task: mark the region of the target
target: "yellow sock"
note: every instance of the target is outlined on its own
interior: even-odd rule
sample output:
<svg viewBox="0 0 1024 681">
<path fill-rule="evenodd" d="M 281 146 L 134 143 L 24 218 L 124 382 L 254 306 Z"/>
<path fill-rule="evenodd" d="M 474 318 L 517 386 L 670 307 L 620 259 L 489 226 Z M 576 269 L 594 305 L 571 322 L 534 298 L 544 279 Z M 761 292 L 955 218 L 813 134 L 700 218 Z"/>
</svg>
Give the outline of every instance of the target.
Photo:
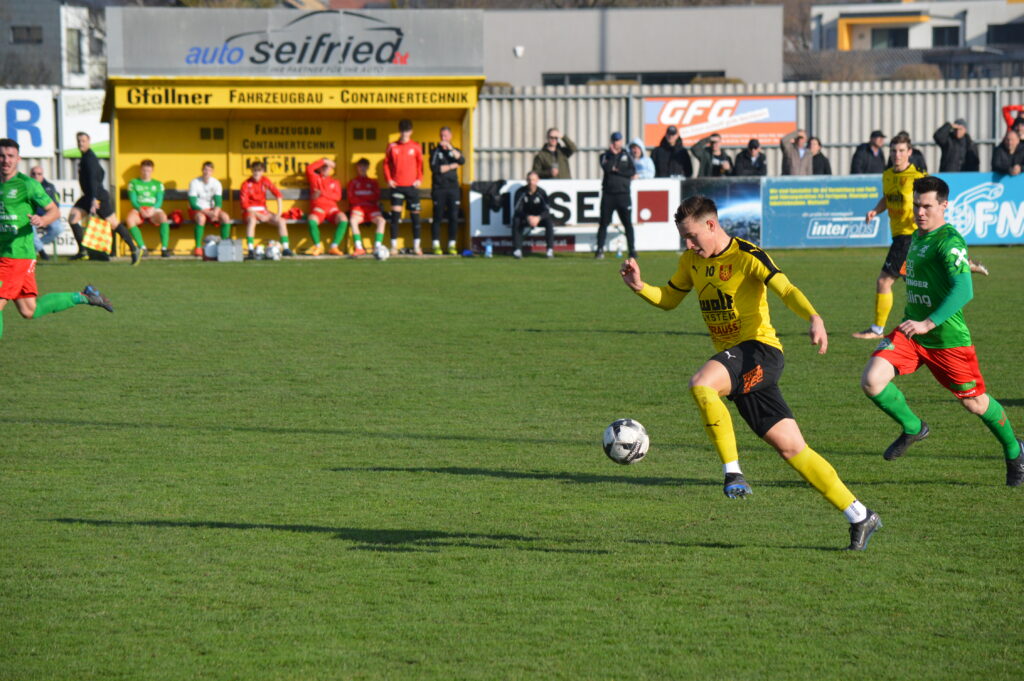
<svg viewBox="0 0 1024 681">
<path fill-rule="evenodd" d="M 834 506 L 841 512 L 851 505 L 856 499 L 839 477 L 836 471 L 827 461 L 808 446 L 799 453 L 787 461 L 805 480 L 817 490 Z"/>
<path fill-rule="evenodd" d="M 738 453 L 734 431 L 730 414 L 727 407 L 714 389 L 704 386 L 696 386 L 691 388 L 691 392 L 700 412 L 704 429 L 720 457 L 723 464 L 738 461 Z"/>
<path fill-rule="evenodd" d="M 893 293 L 877 293 L 875 307 L 875 325 L 884 328 L 888 317 L 893 306 Z"/>
</svg>

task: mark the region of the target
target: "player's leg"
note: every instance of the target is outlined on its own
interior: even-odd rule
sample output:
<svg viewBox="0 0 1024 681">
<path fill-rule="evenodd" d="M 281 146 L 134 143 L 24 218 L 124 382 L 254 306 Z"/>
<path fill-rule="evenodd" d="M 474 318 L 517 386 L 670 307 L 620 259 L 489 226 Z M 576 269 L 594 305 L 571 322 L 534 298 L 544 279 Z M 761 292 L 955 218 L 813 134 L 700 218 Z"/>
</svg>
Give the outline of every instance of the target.
<svg viewBox="0 0 1024 681">
<path fill-rule="evenodd" d="M 457 244 L 458 228 L 461 192 L 458 190 L 452 190 L 447 195 L 446 202 L 446 212 L 448 223 L 448 236 L 447 253 L 450 255 L 458 255 Z"/>
<path fill-rule="evenodd" d="M 892 381 L 895 376 L 913 373 L 922 364 L 914 343 L 899 331 L 891 333 L 871 357 L 862 374 L 861 387 L 868 398 L 882 411 L 902 426 L 902 433 L 892 442 L 882 456 L 887 460 L 892 460 L 903 455 L 911 445 L 927 437 L 930 432 L 928 427 L 910 408 L 903 393 Z"/>
<path fill-rule="evenodd" d="M 208 219 L 208 217 L 205 211 L 200 210 L 193 212 L 194 232 L 195 247 L 193 253 L 196 257 L 202 257 L 203 253 L 202 245 L 204 236 L 205 229 Z"/>
<path fill-rule="evenodd" d="M 420 201 L 418 189 L 414 187 L 410 189 L 410 197 L 408 203 L 413 234 L 413 255 L 422 256 L 421 241 L 421 230 Z"/>
<path fill-rule="evenodd" d="M 272 221 L 277 225 L 280 239 L 282 244 L 282 256 L 293 256 L 294 254 L 290 247 L 288 229 L 286 219 L 281 215 L 272 213 L 271 215 Z"/>
<path fill-rule="evenodd" d="M 350 220 L 339 220 L 335 229 L 334 234 L 328 253 L 332 255 L 340 256 L 344 254 L 341 249 L 341 245 L 344 241 L 347 232 L 350 225 L 355 225 L 357 221 L 362 219 L 362 211 L 358 209 L 354 209 L 350 211 L 351 215 L 349 216 Z"/>
<path fill-rule="evenodd" d="M 517 213 L 513 218 L 511 227 L 513 243 L 513 257 L 521 260 L 522 256 L 523 234 L 528 228 L 528 224 L 525 216 Z"/>
<path fill-rule="evenodd" d="M 245 210 L 246 220 L 246 233 L 247 259 L 255 259 L 255 248 L 254 239 L 256 227 L 259 222 L 262 212 L 257 210 L 249 209 Z"/>
<path fill-rule="evenodd" d="M 87 253 L 82 245 L 84 237 L 84 230 L 80 223 L 88 216 L 90 207 L 85 205 L 85 197 L 81 197 L 76 203 L 69 213 L 68 222 L 79 249 L 76 255 L 71 258 L 73 260 L 83 258 Z"/>
<path fill-rule="evenodd" d="M 392 190 L 391 201 L 391 212 L 389 217 L 390 229 L 390 254 L 395 256 L 398 252 L 397 246 L 399 234 L 400 222 L 405 201 L 405 197 L 400 188 L 396 188 Z"/>
<path fill-rule="evenodd" d="M 215 219 L 220 223 L 220 234 L 222 240 L 227 240 L 232 238 L 232 222 L 230 216 L 222 209 L 214 209 L 216 217 Z"/>
<path fill-rule="evenodd" d="M 637 254 L 635 248 L 635 238 L 634 229 L 631 217 L 631 199 L 629 195 L 625 195 L 620 201 L 616 208 L 616 211 L 623 225 L 626 234 L 628 253 L 629 257 L 636 258 Z"/>
<path fill-rule="evenodd" d="M 384 247 L 383 243 L 385 232 L 386 222 L 384 217 L 378 211 L 370 215 L 371 222 L 375 225 L 374 246 L 374 250 Z"/>
<path fill-rule="evenodd" d="M 703 428 L 721 460 L 725 477 L 724 493 L 731 498 L 741 498 L 751 493 L 751 489 L 744 478 L 738 460 L 738 452 L 734 430 L 730 412 L 721 398 L 731 393 L 735 381 L 726 366 L 718 357 L 725 354 L 720 353 L 707 361 L 690 379 L 690 390 L 700 415 Z"/>
<path fill-rule="evenodd" d="M 319 227 L 321 221 L 328 222 L 329 218 L 324 210 L 319 208 L 315 208 L 307 215 L 307 223 L 311 240 L 313 245 L 306 253 L 306 255 L 315 256 L 319 256 L 324 252 L 321 243 L 321 235 Z"/>
<path fill-rule="evenodd" d="M 351 230 L 353 247 L 352 256 L 359 257 L 367 254 L 367 248 L 368 244 L 364 241 L 361 231 L 360 226 L 364 219 L 363 214 L 360 212 L 360 219 L 358 222 L 354 220 L 347 220 Z"/>
<path fill-rule="evenodd" d="M 596 244 L 595 259 L 604 259 L 604 249 L 608 227 L 610 223 L 614 204 L 611 196 L 604 192 L 601 198 L 599 224 L 596 240 Z"/>
<path fill-rule="evenodd" d="M 446 213 L 445 198 L 443 193 L 434 193 L 432 197 L 433 207 L 433 214 L 431 222 L 431 227 L 432 253 L 435 255 L 443 255 L 440 240 L 440 232 L 441 224 Z"/>
<path fill-rule="evenodd" d="M 546 258 L 554 258 L 554 226 L 552 217 L 549 212 L 545 211 L 541 216 L 540 223 L 544 228 L 545 232 L 546 248 Z"/>
</svg>

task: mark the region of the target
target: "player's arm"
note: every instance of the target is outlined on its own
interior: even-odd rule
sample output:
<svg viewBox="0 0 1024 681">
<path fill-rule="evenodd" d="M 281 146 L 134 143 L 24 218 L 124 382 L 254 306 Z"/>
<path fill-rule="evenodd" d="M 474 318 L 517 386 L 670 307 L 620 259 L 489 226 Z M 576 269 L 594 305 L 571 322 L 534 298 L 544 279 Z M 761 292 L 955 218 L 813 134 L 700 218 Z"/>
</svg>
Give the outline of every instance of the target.
<svg viewBox="0 0 1024 681">
<path fill-rule="evenodd" d="M 665 310 L 674 309 L 685 297 L 692 287 L 689 282 L 680 280 L 685 277 L 685 270 L 681 266 L 669 281 L 666 286 L 656 287 L 646 283 L 642 279 L 639 266 L 636 260 L 628 257 L 620 269 L 620 274 L 625 284 L 638 295 L 651 304 Z M 681 273 L 684 277 L 680 277 Z"/>
<path fill-rule="evenodd" d="M 433 151 L 430 156 L 429 166 L 433 175 L 441 175 L 449 169 L 447 165 L 441 163 L 441 157 L 442 147 L 438 146 Z"/>
<path fill-rule="evenodd" d="M 156 210 L 161 210 L 164 198 L 165 190 L 163 183 L 158 183 L 158 189 L 153 207 Z"/>
<path fill-rule="evenodd" d="M 455 162 L 456 165 L 465 165 L 465 157 L 459 149 L 453 147 L 453 153 L 456 155 Z"/>
<path fill-rule="evenodd" d="M 777 271 L 769 277 L 766 283 L 769 289 L 779 296 L 789 309 L 806 321 L 810 322 L 809 334 L 812 344 L 818 346 L 818 354 L 824 354 L 827 350 L 827 334 L 823 320 L 800 289 L 793 284 L 783 272 Z"/>
<path fill-rule="evenodd" d="M 128 197 L 131 204 L 133 208 L 137 210 L 141 208 L 138 198 L 138 193 L 136 190 L 136 185 L 133 183 L 129 183 L 128 190 Z"/>
<path fill-rule="evenodd" d="M 417 170 L 416 179 L 413 184 L 414 187 L 418 187 L 422 184 L 423 174 L 423 158 L 421 149 L 417 146 L 415 156 L 416 172 Z"/>
<path fill-rule="evenodd" d="M 195 180 L 190 183 L 188 197 L 190 208 L 195 211 L 201 210 L 199 204 L 199 195 L 198 197 L 199 188 Z"/>
<path fill-rule="evenodd" d="M 899 325 L 899 330 L 909 337 L 917 334 L 926 333 L 945 322 L 963 308 L 973 297 L 973 283 L 969 267 L 966 248 L 953 248 L 946 256 L 951 286 L 950 292 L 927 318 L 923 320 L 906 320 Z"/>
<path fill-rule="evenodd" d="M 283 210 L 282 193 L 271 180 L 266 180 L 266 184 L 267 188 L 275 198 L 277 207 L 277 211 L 276 212 L 279 217 L 282 216 Z"/>
<path fill-rule="evenodd" d="M 37 208 L 45 208 L 46 210 L 43 215 L 32 214 L 29 218 L 30 224 L 34 227 L 45 227 L 60 218 L 60 214 L 59 205 L 49 197 L 37 181 L 34 186 L 30 188 L 30 202 Z"/>
<path fill-rule="evenodd" d="M 870 222 L 881 213 L 887 211 L 887 204 L 885 196 L 883 194 L 874 208 L 866 214 L 865 221 L 866 223 Z"/>
</svg>

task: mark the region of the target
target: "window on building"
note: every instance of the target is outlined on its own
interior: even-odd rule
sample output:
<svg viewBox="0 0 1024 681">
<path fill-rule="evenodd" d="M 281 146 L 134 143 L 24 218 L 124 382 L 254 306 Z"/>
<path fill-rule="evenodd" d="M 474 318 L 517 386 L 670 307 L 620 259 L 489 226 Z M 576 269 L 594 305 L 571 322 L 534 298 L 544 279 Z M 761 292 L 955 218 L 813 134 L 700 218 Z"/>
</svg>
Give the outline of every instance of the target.
<svg viewBox="0 0 1024 681">
<path fill-rule="evenodd" d="M 41 26 L 11 26 L 11 42 L 15 44 L 41 44 L 43 41 Z"/>
<path fill-rule="evenodd" d="M 933 27 L 932 32 L 932 47 L 959 47 L 959 27 L 955 26 L 949 27 Z"/>
<path fill-rule="evenodd" d="M 1020 45 L 1024 44 L 1024 23 L 1012 23 L 1014 24 L 989 25 L 987 32 L 987 45 Z"/>
<path fill-rule="evenodd" d="M 70 28 L 66 30 L 66 59 L 68 72 L 74 74 L 80 74 L 84 73 L 83 47 L 82 42 L 83 37 L 81 29 L 72 29 Z"/>
<path fill-rule="evenodd" d="M 871 49 L 904 48 L 908 46 L 908 28 L 898 28 L 872 29 L 871 34 Z"/>
</svg>

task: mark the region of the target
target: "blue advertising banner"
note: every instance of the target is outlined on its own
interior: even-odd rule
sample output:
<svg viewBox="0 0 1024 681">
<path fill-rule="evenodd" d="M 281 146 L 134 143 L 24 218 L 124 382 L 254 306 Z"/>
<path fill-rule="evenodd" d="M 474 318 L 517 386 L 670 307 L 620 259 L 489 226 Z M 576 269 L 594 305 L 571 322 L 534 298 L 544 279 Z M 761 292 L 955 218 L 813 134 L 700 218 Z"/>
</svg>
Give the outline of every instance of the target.
<svg viewBox="0 0 1024 681">
<path fill-rule="evenodd" d="M 762 195 L 762 246 L 766 248 L 834 248 L 887 246 L 891 240 L 887 214 L 883 214 L 866 223 L 865 215 L 875 207 L 881 195 L 881 178 L 877 176 L 859 176 L 829 177 L 823 176 L 768 178 L 764 180 Z"/>
<path fill-rule="evenodd" d="M 720 223 L 730 235 L 745 239 L 755 244 L 761 245 L 762 218 L 761 183 L 763 178 L 755 177 L 697 178 L 683 180 L 680 193 L 680 202 L 694 195 L 701 195 L 713 199 L 718 209 Z"/>
<path fill-rule="evenodd" d="M 950 187 L 949 207 L 946 213 L 947 220 L 963 235 L 968 245 L 1024 244 L 1024 175 L 1012 176 L 995 173 L 944 173 L 939 175 Z"/>
</svg>

